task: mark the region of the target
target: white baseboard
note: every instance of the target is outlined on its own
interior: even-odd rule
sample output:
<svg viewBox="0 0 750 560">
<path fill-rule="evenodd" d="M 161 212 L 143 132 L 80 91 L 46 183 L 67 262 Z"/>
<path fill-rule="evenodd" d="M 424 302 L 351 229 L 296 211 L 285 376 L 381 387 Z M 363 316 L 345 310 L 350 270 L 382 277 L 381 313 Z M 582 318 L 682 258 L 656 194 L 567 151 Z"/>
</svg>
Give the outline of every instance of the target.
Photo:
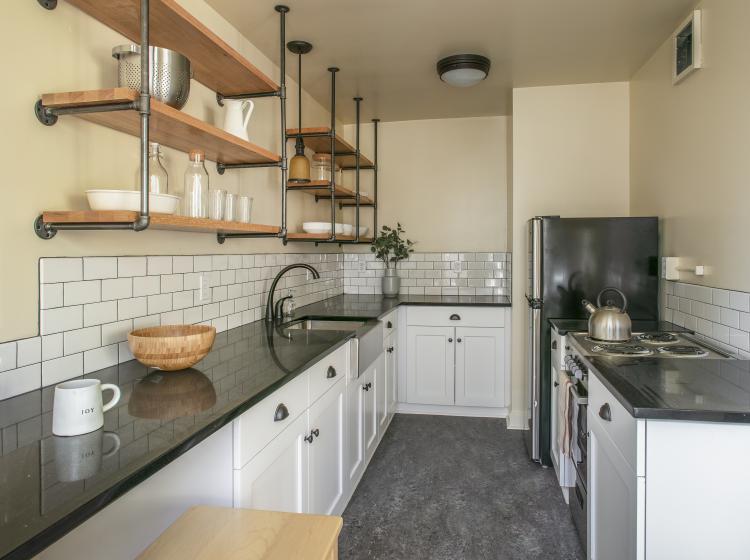
<svg viewBox="0 0 750 560">
<path fill-rule="evenodd" d="M 398 403 L 396 407 L 396 413 L 413 414 L 439 415 L 477 417 L 508 418 L 508 408 L 471 407 L 448 405 L 429 405 L 405 403 Z"/>
<path fill-rule="evenodd" d="M 514 410 L 510 412 L 507 422 L 507 428 L 517 430 L 527 430 L 527 421 L 525 413 L 523 410 L 519 411 Z"/>
</svg>

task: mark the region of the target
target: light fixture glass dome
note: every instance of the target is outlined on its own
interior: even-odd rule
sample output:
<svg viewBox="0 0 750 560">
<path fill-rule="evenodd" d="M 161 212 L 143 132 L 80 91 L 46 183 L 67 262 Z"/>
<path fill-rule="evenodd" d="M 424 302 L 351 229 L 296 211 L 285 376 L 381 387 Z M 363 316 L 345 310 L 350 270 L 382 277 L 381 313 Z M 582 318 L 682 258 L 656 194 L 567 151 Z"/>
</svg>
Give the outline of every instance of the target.
<svg viewBox="0 0 750 560">
<path fill-rule="evenodd" d="M 446 57 L 437 62 L 437 71 L 442 81 L 457 87 L 470 87 L 480 82 L 486 78 L 489 72 L 490 66 L 490 60 L 484 56 L 471 54 L 462 54 Z"/>
</svg>

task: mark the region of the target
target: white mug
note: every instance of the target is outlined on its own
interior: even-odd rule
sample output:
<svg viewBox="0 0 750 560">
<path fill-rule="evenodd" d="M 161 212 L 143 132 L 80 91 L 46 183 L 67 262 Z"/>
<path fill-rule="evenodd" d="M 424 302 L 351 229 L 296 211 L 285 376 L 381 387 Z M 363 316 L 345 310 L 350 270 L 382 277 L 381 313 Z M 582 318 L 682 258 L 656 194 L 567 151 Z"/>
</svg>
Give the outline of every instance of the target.
<svg viewBox="0 0 750 560">
<path fill-rule="evenodd" d="M 61 383 L 55 387 L 53 410 L 53 423 L 52 430 L 54 435 L 63 436 L 71 436 L 85 434 L 102 428 L 104 422 L 103 413 L 115 406 L 119 400 L 121 395 L 120 388 L 112 384 L 103 384 L 97 379 L 78 379 Z M 114 392 L 113 398 L 104 406 L 102 402 L 102 391 L 110 389 Z"/>
<path fill-rule="evenodd" d="M 70 437 L 54 437 L 55 463 L 58 480 L 62 482 L 70 482 L 84 480 L 92 477 L 101 470 L 102 460 L 116 454 L 120 447 L 120 439 L 117 433 L 98 430 L 87 434 Z M 108 452 L 103 451 L 105 437 L 112 440 L 112 447 Z"/>
</svg>

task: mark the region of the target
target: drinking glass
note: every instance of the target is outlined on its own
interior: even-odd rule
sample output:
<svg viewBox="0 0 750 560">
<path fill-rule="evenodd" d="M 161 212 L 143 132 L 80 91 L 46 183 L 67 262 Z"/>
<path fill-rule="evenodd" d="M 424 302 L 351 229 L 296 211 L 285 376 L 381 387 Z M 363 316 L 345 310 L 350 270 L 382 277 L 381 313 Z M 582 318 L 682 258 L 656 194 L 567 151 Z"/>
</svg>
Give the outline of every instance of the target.
<svg viewBox="0 0 750 560">
<path fill-rule="evenodd" d="M 234 221 L 236 201 L 237 196 L 235 194 L 227 192 L 225 197 L 224 208 L 224 221 Z"/>
<path fill-rule="evenodd" d="M 211 189 L 209 192 L 209 217 L 213 220 L 222 220 L 224 213 L 224 206 L 226 191 L 221 189 Z"/>
<path fill-rule="evenodd" d="M 244 223 L 250 223 L 251 219 L 251 214 L 253 202 L 253 198 L 246 196 L 241 196 L 238 198 L 238 202 L 237 221 Z"/>
</svg>

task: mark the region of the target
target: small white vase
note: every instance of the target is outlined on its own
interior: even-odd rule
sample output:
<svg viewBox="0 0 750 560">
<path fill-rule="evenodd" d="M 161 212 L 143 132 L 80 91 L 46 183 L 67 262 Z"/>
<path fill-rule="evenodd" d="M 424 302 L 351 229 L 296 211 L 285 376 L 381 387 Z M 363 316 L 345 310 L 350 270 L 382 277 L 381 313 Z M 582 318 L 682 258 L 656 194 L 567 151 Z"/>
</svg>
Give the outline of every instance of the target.
<svg viewBox="0 0 750 560">
<path fill-rule="evenodd" d="M 399 295 L 400 287 L 400 278 L 395 268 L 386 268 L 382 280 L 382 292 L 385 297 L 395 297 Z"/>
</svg>

